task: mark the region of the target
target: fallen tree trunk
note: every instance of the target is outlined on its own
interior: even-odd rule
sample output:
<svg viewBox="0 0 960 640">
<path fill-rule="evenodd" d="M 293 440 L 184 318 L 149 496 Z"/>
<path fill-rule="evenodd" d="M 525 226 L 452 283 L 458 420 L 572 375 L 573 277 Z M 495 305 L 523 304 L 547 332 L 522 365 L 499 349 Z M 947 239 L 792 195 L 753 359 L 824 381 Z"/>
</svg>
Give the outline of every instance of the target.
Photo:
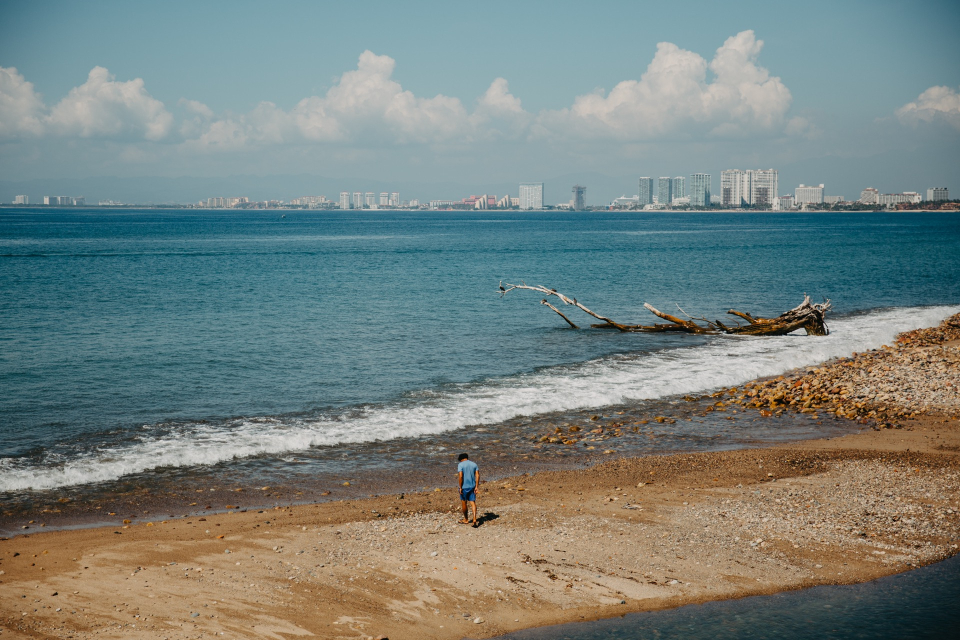
<svg viewBox="0 0 960 640">
<path fill-rule="evenodd" d="M 814 304 L 806 294 L 802 303 L 796 307 L 774 318 L 754 318 L 748 314 L 738 312 L 731 309 L 728 314 L 747 319 L 751 324 L 729 328 L 725 332 L 742 335 L 785 335 L 801 328 L 805 330 L 807 335 L 825 336 L 830 334 L 826 325 L 824 316 L 831 306 L 830 301 L 826 300 L 822 303 Z"/>
<path fill-rule="evenodd" d="M 814 304 L 806 294 L 800 305 L 774 318 L 758 318 L 748 313 L 731 309 L 726 313 L 746 321 L 746 325 L 727 326 L 718 320 L 714 321 L 690 316 L 677 306 L 686 319 L 660 311 L 648 303 L 644 303 L 644 307 L 657 317 L 666 320 L 667 324 L 623 324 L 590 310 L 576 299 L 541 285 L 511 284 L 501 282 L 499 288 L 501 297 L 514 290 L 530 290 L 546 295 L 540 302 L 562 317 L 574 329 L 580 328 L 547 299 L 553 295 L 565 305 L 572 306 L 602 322 L 591 324 L 592 328 L 615 329 L 622 332 L 675 332 L 701 334 L 766 335 L 784 335 L 800 329 L 805 330 L 806 334 L 824 336 L 830 334 L 823 317 L 832 306 L 829 300 Z"/>
</svg>

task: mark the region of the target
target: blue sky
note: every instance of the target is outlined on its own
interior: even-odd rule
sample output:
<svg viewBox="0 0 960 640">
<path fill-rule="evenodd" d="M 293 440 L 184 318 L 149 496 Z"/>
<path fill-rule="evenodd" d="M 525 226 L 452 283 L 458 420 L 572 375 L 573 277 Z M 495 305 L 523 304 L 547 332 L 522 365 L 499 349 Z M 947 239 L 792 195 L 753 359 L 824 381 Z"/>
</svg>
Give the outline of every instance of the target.
<svg viewBox="0 0 960 640">
<path fill-rule="evenodd" d="M 311 173 L 335 178 L 353 176 L 392 181 L 451 181 L 475 186 L 585 172 L 612 176 L 673 175 L 735 167 L 783 167 L 781 192 L 790 192 L 795 181 L 828 182 L 849 199 L 867 185 L 889 192 L 946 184 L 959 191 L 960 97 L 960 6 L 955 2 L 593 2 L 511 2 L 474 3 L 300 2 L 252 3 L 0 2 L 0 69 L 0 172 L 6 180 L 58 178 Z"/>
</svg>

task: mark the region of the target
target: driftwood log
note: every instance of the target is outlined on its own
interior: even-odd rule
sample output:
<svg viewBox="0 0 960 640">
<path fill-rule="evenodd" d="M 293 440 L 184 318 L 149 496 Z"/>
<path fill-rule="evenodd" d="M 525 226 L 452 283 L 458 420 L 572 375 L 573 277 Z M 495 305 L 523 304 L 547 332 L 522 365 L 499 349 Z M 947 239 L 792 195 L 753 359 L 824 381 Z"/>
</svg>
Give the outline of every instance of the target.
<svg viewBox="0 0 960 640">
<path fill-rule="evenodd" d="M 549 297 L 555 297 L 565 305 L 574 307 L 602 322 L 589 325 L 594 328 L 615 329 L 624 332 L 676 332 L 702 334 L 723 334 L 769 336 L 784 335 L 803 328 L 807 335 L 825 336 L 830 333 L 823 318 L 832 305 L 829 300 L 819 303 L 813 303 L 807 294 L 800 305 L 774 318 L 755 317 L 748 313 L 731 309 L 726 313 L 747 322 L 728 325 L 718 320 L 712 321 L 702 317 L 692 317 L 677 305 L 679 311 L 686 319 L 662 312 L 648 303 L 643 303 L 646 309 L 667 323 L 645 325 L 641 324 L 623 324 L 590 310 L 576 299 L 541 285 L 513 284 L 501 282 L 499 288 L 501 298 L 513 290 L 531 290 L 545 295 L 541 303 L 554 311 L 572 328 L 579 328 L 569 317 L 549 301 Z"/>
</svg>

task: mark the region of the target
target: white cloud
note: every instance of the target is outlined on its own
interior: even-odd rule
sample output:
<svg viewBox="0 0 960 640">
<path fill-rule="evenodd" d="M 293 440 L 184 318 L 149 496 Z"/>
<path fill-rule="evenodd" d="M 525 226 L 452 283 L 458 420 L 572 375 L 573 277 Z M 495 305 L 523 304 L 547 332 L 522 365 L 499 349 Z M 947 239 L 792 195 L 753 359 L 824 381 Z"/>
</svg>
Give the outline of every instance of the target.
<svg viewBox="0 0 960 640">
<path fill-rule="evenodd" d="M 523 109 L 520 99 L 510 93 L 507 80 L 503 78 L 496 78 L 479 100 L 476 108 L 470 119 L 472 125 L 477 133 L 478 137 L 495 138 L 507 138 L 516 137 L 522 135 L 533 119 L 533 115 Z"/>
<path fill-rule="evenodd" d="M 520 140 L 536 136 L 553 140 L 594 139 L 628 143 L 670 138 L 737 137 L 764 134 L 808 135 L 817 128 L 802 118 L 787 118 L 792 95 L 781 81 L 756 63 L 764 43 L 746 30 L 726 40 L 709 62 L 698 54 L 666 42 L 658 44 L 655 56 L 639 79 L 621 81 L 607 95 L 600 91 L 576 97 L 569 108 L 541 111 L 537 116 L 525 110 L 519 98 L 511 93 L 506 78 L 495 78 L 469 113 L 459 98 L 442 95 L 419 97 L 394 80 L 395 59 L 366 50 L 359 56 L 357 67 L 344 73 L 324 95 L 305 97 L 288 111 L 265 101 L 248 113 L 214 113 L 205 103 L 180 99 L 175 116 L 146 91 L 143 79 L 118 82 L 104 67 L 94 67 L 85 83 L 73 89 L 49 111 L 31 85 L 14 69 L 0 69 L 0 136 L 51 135 L 126 139 L 181 140 L 184 149 L 202 153 L 287 144 L 330 144 L 345 149 L 375 149 L 390 146 L 416 144 L 457 146 L 481 141 Z"/>
<path fill-rule="evenodd" d="M 346 72 L 325 95 L 306 97 L 287 113 L 270 103 L 262 103 L 250 114 L 233 115 L 208 123 L 201 135 L 187 142 L 188 146 L 228 149 L 247 144 L 271 144 L 283 142 L 376 142 L 392 144 L 403 143 L 433 143 L 470 136 L 468 114 L 459 99 L 441 95 L 430 98 L 417 97 L 391 78 L 396 64 L 392 58 L 365 51 L 360 55 L 357 69 Z"/>
<path fill-rule="evenodd" d="M 658 44 L 656 54 L 639 80 L 623 80 L 605 96 L 600 92 L 576 97 L 571 108 L 539 114 L 536 130 L 541 135 L 561 136 L 604 137 L 627 141 L 651 140 L 667 136 L 693 137 L 704 134 L 721 137 L 783 132 L 792 97 L 785 85 L 756 62 L 763 44 L 750 29 L 728 38 L 709 63 L 700 55 L 666 42 Z M 716 76 L 711 83 L 707 81 L 707 68 Z"/>
<path fill-rule="evenodd" d="M 0 138 L 11 138 L 25 135 L 40 135 L 43 131 L 43 124 L 42 119 L 45 108 L 40 97 L 34 90 L 33 84 L 26 81 L 16 68 L 8 68 L 0 67 Z"/>
<path fill-rule="evenodd" d="M 167 136 L 173 126 L 173 116 L 165 108 L 162 102 L 154 98 L 145 90 L 143 80 L 139 78 L 119 83 L 107 69 L 97 66 L 91 70 L 85 83 L 72 89 L 52 110 L 46 121 L 51 131 L 64 135 L 75 135 L 81 137 L 130 137 L 158 141 Z"/>
<path fill-rule="evenodd" d="M 930 122 L 943 121 L 960 130 L 960 94 L 951 87 L 945 86 L 933 86 L 921 93 L 916 101 L 908 103 L 895 112 L 902 123 L 914 125 L 920 122 Z"/>
</svg>

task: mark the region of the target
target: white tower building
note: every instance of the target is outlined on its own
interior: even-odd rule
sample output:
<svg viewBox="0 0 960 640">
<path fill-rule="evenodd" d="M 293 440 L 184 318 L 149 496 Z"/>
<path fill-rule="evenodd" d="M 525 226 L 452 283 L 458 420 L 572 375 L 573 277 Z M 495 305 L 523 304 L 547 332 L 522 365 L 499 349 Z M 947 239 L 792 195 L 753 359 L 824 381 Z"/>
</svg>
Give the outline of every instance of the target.
<svg viewBox="0 0 960 640">
<path fill-rule="evenodd" d="M 543 208 L 543 182 L 536 183 L 520 183 L 519 188 L 519 208 L 522 210 L 539 210 Z"/>
</svg>

